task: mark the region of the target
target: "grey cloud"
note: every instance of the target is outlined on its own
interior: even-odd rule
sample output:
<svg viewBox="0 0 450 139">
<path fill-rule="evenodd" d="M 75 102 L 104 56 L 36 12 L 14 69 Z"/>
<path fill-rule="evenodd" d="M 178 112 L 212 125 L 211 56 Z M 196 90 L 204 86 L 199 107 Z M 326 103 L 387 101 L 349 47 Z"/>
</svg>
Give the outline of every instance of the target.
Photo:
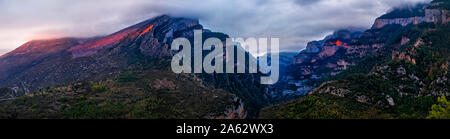
<svg viewBox="0 0 450 139">
<path fill-rule="evenodd" d="M 303 6 L 304 6 L 317 3 L 321 1 L 322 0 L 294 0 L 295 3 L 300 5 Z"/>
<path fill-rule="evenodd" d="M 25 41 L 34 37 L 57 36 L 66 36 L 87 37 L 112 33 L 126 27 L 161 14 L 198 18 L 205 27 L 229 34 L 233 37 L 280 37 L 281 50 L 290 50 L 297 51 L 303 48 L 307 41 L 319 39 L 335 30 L 348 27 L 369 28 L 376 18 L 394 6 L 427 1 L 430 0 L 244 0 L 125 0 L 42 0 L 38 1 L 34 0 L 0 0 L 0 37 L 0 48 L 14 48 Z"/>
</svg>

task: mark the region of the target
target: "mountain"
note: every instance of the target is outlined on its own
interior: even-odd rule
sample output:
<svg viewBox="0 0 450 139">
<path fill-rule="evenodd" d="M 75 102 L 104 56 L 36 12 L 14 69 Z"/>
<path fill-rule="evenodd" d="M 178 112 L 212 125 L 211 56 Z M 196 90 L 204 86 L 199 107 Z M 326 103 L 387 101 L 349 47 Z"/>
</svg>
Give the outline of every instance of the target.
<svg viewBox="0 0 450 139">
<path fill-rule="evenodd" d="M 439 24 L 444 24 L 450 21 L 450 15 L 449 11 L 450 9 L 447 3 L 448 1 L 444 0 L 440 1 L 441 0 L 436 0 L 428 4 L 418 4 L 414 6 L 399 7 L 394 9 L 390 12 L 378 18 L 375 22 L 372 28 L 380 28 L 386 25 L 393 24 L 398 24 L 404 26 L 411 24 L 418 24 L 422 22 L 433 22 Z"/>
<path fill-rule="evenodd" d="M 405 118 L 409 119 L 422 118 L 427 118 L 432 105 L 437 103 L 437 96 L 449 96 L 450 85 L 449 74 L 450 53 L 449 49 L 450 41 L 450 26 L 447 22 L 447 11 L 445 7 L 450 1 L 433 1 L 429 6 L 415 8 L 425 8 L 424 21 L 419 23 L 413 22 L 406 24 L 394 22 L 367 30 L 361 36 L 350 43 L 349 48 L 345 50 L 344 55 L 340 56 L 346 62 L 351 63 L 349 67 L 337 74 L 323 77 L 314 82 L 316 86 L 304 97 L 288 102 L 266 108 L 259 114 L 261 118 L 316 119 L 378 119 Z M 381 17 L 398 18 L 403 18 L 410 15 L 398 15 L 398 10 L 393 10 L 394 13 L 389 13 Z M 380 24 L 376 21 L 374 26 Z"/>
<path fill-rule="evenodd" d="M 264 91 L 265 86 L 259 84 L 259 74 L 177 74 L 170 72 L 170 63 L 173 53 L 168 46 L 175 38 L 184 37 L 193 40 L 194 29 L 203 30 L 203 38 L 216 37 L 224 41 L 229 35 L 204 29 L 197 19 L 179 18 L 163 15 L 142 22 L 119 31 L 110 35 L 90 38 L 68 38 L 30 41 L 4 56 L 0 57 L 0 87 L 4 87 L 0 91 L 0 102 L 5 101 L 0 109 L 0 117 L 15 118 L 247 118 L 254 117 L 267 102 Z"/>
<path fill-rule="evenodd" d="M 285 69 L 292 64 L 293 61 L 295 56 L 299 53 L 295 52 L 280 52 L 278 53 L 272 53 L 274 54 L 268 53 L 263 56 L 269 57 L 268 58 L 268 63 L 271 63 L 271 55 L 275 55 L 274 56 L 278 55 L 279 59 L 279 65 L 280 73 L 278 74 L 282 75 L 286 72 Z"/>
<path fill-rule="evenodd" d="M 197 119 L 231 119 L 254 118 L 323 119 L 426 118 L 435 105 L 438 96 L 450 96 L 449 89 L 450 41 L 449 8 L 450 2 L 446 0 L 435 0 L 431 3 L 397 8 L 376 19 L 372 28 L 367 30 L 347 29 L 338 30 L 321 40 L 309 42 L 305 49 L 298 53 L 279 53 L 281 70 L 279 82 L 272 86 L 261 85 L 259 79 L 262 74 L 220 74 L 216 73 L 178 74 L 171 72 L 170 63 L 175 51 L 170 50 L 169 45 L 175 38 L 184 37 L 193 42 L 193 30 L 202 30 L 203 42 L 209 37 L 216 37 L 224 42 L 229 35 L 204 29 L 197 19 L 180 18 L 163 15 L 142 22 L 109 35 L 89 38 L 64 38 L 44 40 L 33 40 L 0 57 L 0 114 L 0 118 L 17 118 L 118 119 L 176 119 L 180 118 Z M 246 59 L 251 62 L 259 61 L 247 52 Z M 244 49 L 237 45 L 235 49 Z"/>
<path fill-rule="evenodd" d="M 292 58 L 292 62 L 288 65 L 281 68 L 284 74 L 282 74 L 278 83 L 271 86 L 271 97 L 275 103 L 287 101 L 297 98 L 305 94 L 316 86 L 312 84 L 308 84 L 308 82 L 314 81 L 324 76 L 327 76 L 331 74 L 335 74 L 347 68 L 347 66 L 351 65 L 342 58 L 351 43 L 354 39 L 359 37 L 362 33 L 360 30 L 343 30 L 339 30 L 319 41 L 308 42 L 306 49 L 297 54 Z"/>
<path fill-rule="evenodd" d="M 380 28 L 386 25 L 391 24 L 399 24 L 403 26 L 405 26 L 409 24 L 417 24 L 425 21 L 426 9 L 428 5 L 429 4 L 423 4 L 422 3 L 412 6 L 407 6 L 395 8 L 391 11 L 386 14 L 381 16 L 382 17 L 377 18 L 372 28 Z"/>
</svg>

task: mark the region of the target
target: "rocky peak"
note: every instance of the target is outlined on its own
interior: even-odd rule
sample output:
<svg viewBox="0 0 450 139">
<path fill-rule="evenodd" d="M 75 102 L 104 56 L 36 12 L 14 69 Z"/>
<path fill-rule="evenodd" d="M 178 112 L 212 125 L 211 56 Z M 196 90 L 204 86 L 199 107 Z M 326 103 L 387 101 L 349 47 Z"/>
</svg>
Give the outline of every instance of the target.
<svg viewBox="0 0 450 139">
<path fill-rule="evenodd" d="M 410 6 L 395 8 L 390 12 L 376 19 L 376 20 L 372 28 L 381 28 L 387 25 L 394 24 L 398 24 L 404 26 L 411 24 L 418 24 L 424 22 L 433 22 L 437 24 L 444 24 L 450 22 L 450 2 L 447 0 L 436 0 L 428 4 L 418 4 L 412 7 Z"/>
<path fill-rule="evenodd" d="M 352 64 L 351 61 L 344 60 L 343 57 L 347 49 L 351 48 L 351 43 L 362 35 L 362 31 L 358 29 L 341 29 L 343 30 L 338 30 L 327 36 L 322 40 L 309 42 L 306 48 L 293 58 L 293 64 L 292 64 L 286 68 L 280 78 L 279 82 L 271 87 L 271 95 L 275 101 L 287 101 L 306 94 L 315 86 L 310 84 L 310 82 L 331 74 L 335 74 L 340 71 L 347 69 Z"/>
<path fill-rule="evenodd" d="M 397 7 L 395 8 L 389 12 L 376 19 L 376 20 L 372 28 L 381 28 L 385 26 L 385 25 L 394 24 L 398 24 L 404 26 L 411 24 L 418 24 L 425 21 L 425 10 L 427 6 L 427 4 L 416 4 L 418 5 L 409 6 Z"/>
<path fill-rule="evenodd" d="M 306 61 L 304 60 L 311 62 L 311 61 L 304 59 L 307 57 L 311 57 L 306 55 L 315 55 L 322 59 L 332 55 L 341 47 L 345 48 L 349 48 L 349 44 L 351 43 L 353 39 L 358 38 L 362 33 L 362 31 L 356 29 L 350 30 L 352 29 L 343 29 L 341 30 L 335 31 L 333 34 L 329 35 L 322 40 L 318 41 L 313 41 L 308 43 L 306 48 L 297 55 L 294 59 L 294 64 L 300 64 L 304 62 Z"/>
<path fill-rule="evenodd" d="M 153 45 L 155 44 L 160 45 L 160 43 L 167 43 L 174 39 L 174 35 L 183 36 L 190 36 L 194 34 L 185 32 L 189 29 L 200 26 L 199 28 L 202 28 L 198 20 L 194 19 L 180 18 L 175 18 L 167 15 L 163 15 L 142 22 L 107 36 L 90 41 L 76 46 L 67 51 L 71 52 L 74 58 L 88 56 L 94 54 L 99 50 L 105 48 L 110 48 L 116 46 L 122 42 L 129 42 L 139 40 L 144 40 L 141 45 Z M 148 51 L 144 48 L 142 48 L 143 51 Z M 173 34 L 178 33 L 180 34 Z"/>
<path fill-rule="evenodd" d="M 62 39 L 41 40 L 37 40 L 31 41 L 26 43 L 14 50 L 0 57 L 0 72 L 0 81 L 3 80 L 10 75 L 14 73 L 36 64 L 40 63 L 40 59 L 43 59 L 54 55 L 62 52 L 73 46 L 78 45 L 83 39 L 69 38 L 64 38 Z"/>
<path fill-rule="evenodd" d="M 192 29 L 202 28 L 197 19 L 177 18 L 164 15 L 150 19 L 129 27 L 107 36 L 88 38 L 68 38 L 30 41 L 9 53 L 0 57 L 0 86 L 11 87 L 21 87 L 26 88 L 32 92 L 39 88 L 81 80 L 85 79 L 91 76 L 96 75 L 99 79 L 132 67 L 127 65 L 127 61 L 136 57 L 135 52 L 139 52 L 144 55 L 156 58 L 160 57 L 171 56 L 171 52 L 168 45 L 173 39 L 181 36 L 189 38 L 194 35 Z"/>
<path fill-rule="evenodd" d="M 19 57 L 28 57 L 27 62 L 21 63 L 19 59 L 0 58 L 0 87 L 11 88 L 18 88 L 28 94 L 47 87 L 69 84 L 76 82 L 95 82 L 105 80 L 113 80 L 118 76 L 128 72 L 141 72 L 151 70 L 158 70 L 153 75 L 170 70 L 170 59 L 172 52 L 169 46 L 175 38 L 183 37 L 189 39 L 194 39 L 194 29 L 203 30 L 203 38 L 215 37 L 224 41 L 228 36 L 222 33 L 209 31 L 204 29 L 197 19 L 180 18 L 163 15 L 142 22 L 119 31 L 110 35 L 80 40 L 75 39 L 66 43 L 73 42 L 69 46 L 63 43 L 49 42 L 31 42 L 14 51 L 15 55 L 27 52 Z M 208 90 L 215 89 L 220 89 L 228 91 L 235 94 L 244 100 L 245 105 L 237 105 L 233 110 L 236 117 L 243 117 L 256 115 L 261 107 L 268 104 L 264 85 L 261 85 L 259 79 L 260 74 L 213 74 L 203 73 L 201 74 L 178 74 L 175 76 L 185 77 Z M 158 79 L 150 82 L 156 84 L 155 88 L 174 88 L 174 85 L 167 80 L 162 79 Z M 57 50 L 47 52 L 56 52 L 43 56 L 35 57 L 29 54 L 45 54 L 48 49 L 34 49 L 38 43 L 40 47 L 53 48 L 62 48 Z M 16 66 L 9 63 L 18 63 Z"/>
<path fill-rule="evenodd" d="M 24 44 L 7 54 L 1 57 L 1 58 L 17 56 L 21 55 L 25 55 L 29 56 L 32 53 L 40 53 L 38 54 L 47 53 L 51 53 L 57 51 L 66 49 L 73 45 L 79 44 L 81 41 L 81 39 L 71 38 L 61 38 L 63 39 L 59 39 L 39 40 L 33 40 L 28 42 Z"/>
</svg>

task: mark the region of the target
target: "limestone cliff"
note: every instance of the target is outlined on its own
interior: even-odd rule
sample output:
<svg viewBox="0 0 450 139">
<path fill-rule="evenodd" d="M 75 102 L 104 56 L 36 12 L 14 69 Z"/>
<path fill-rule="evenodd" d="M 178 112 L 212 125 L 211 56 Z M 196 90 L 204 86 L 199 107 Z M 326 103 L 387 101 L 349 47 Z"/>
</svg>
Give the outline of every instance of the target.
<svg viewBox="0 0 450 139">
<path fill-rule="evenodd" d="M 372 28 L 380 28 L 386 25 L 393 24 L 398 24 L 404 26 L 411 24 L 418 24 L 425 21 L 425 17 L 410 17 L 408 18 L 403 18 L 385 19 L 377 19 L 374 24 Z"/>
<path fill-rule="evenodd" d="M 448 4 L 447 2 L 432 2 L 429 7 L 428 6 L 426 10 L 425 21 L 428 22 L 433 22 L 439 24 L 444 24 L 449 22 L 450 20 L 450 13 L 448 8 L 445 8 L 449 5 Z"/>
</svg>

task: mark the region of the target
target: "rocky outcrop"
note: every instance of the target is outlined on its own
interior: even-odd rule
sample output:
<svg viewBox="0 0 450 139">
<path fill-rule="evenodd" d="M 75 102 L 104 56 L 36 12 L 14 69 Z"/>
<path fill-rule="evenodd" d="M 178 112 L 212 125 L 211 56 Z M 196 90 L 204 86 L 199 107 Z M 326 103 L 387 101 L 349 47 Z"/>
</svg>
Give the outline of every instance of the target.
<svg viewBox="0 0 450 139">
<path fill-rule="evenodd" d="M 333 55 L 337 52 L 339 48 L 349 48 L 349 44 L 351 43 L 353 39 L 358 38 L 362 33 L 363 32 L 356 30 L 357 31 L 347 30 L 343 29 L 345 30 L 339 30 L 328 36 L 323 39 L 325 40 L 315 41 L 309 42 L 304 50 L 303 50 L 294 58 L 293 62 L 294 66 L 295 64 L 299 64 L 311 62 L 313 63 L 317 61 L 318 60 L 324 59 Z"/>
<path fill-rule="evenodd" d="M 385 25 L 394 24 L 398 24 L 404 26 L 406 26 L 410 24 L 418 24 L 425 21 L 425 17 L 410 17 L 408 18 L 403 18 L 385 19 L 377 19 L 374 24 L 372 28 L 381 28 L 385 26 Z"/>
<path fill-rule="evenodd" d="M 443 11 L 448 7 L 448 1 L 433 3 L 427 9 L 427 13 L 422 16 L 415 16 L 414 12 L 395 11 L 379 18 L 372 28 L 364 32 L 361 36 L 350 43 L 349 48 L 345 49 L 343 53 L 337 52 L 325 59 L 319 59 L 317 55 L 326 49 L 323 45 L 311 45 L 307 50 L 300 53 L 297 60 L 292 67 L 296 67 L 290 77 L 282 79 L 288 81 L 287 93 L 296 93 L 290 88 L 312 87 L 307 95 L 299 99 L 282 104 L 267 108 L 261 112 L 262 117 L 271 116 L 286 118 L 316 118 L 327 113 L 333 113 L 324 118 L 336 117 L 336 113 L 342 114 L 352 110 L 353 117 L 355 113 L 364 113 L 367 109 L 370 116 L 356 116 L 360 118 L 426 118 L 432 105 L 430 102 L 438 96 L 449 95 L 450 77 L 448 69 L 449 65 L 448 38 L 450 28 L 446 25 L 439 25 L 425 24 L 417 26 L 407 26 L 407 25 L 425 21 L 440 24 L 446 23 L 447 18 Z M 307 82 L 314 82 L 318 78 L 322 80 L 313 85 Z M 369 106 L 380 111 L 374 112 L 365 106 Z M 332 75 L 330 76 L 317 76 L 319 73 Z M 330 68 L 342 67 L 331 72 Z M 321 112 L 331 107 L 334 107 L 326 112 Z M 317 47 L 319 51 L 314 51 L 313 46 Z M 405 112 L 404 109 L 411 109 L 411 112 Z M 349 65 L 353 67 L 345 71 Z M 334 74 L 341 70 L 341 74 Z M 340 109 L 332 109 L 337 106 Z M 345 116 L 338 118 L 349 118 Z M 444 8 L 442 4 L 446 4 Z"/>
<path fill-rule="evenodd" d="M 71 38 L 31 41 L 21 46 L 15 50 L 1 57 L 0 58 L 0 86 L 7 87 L 19 87 L 29 91 L 29 93 L 46 87 L 86 80 L 97 80 L 135 68 L 138 65 L 129 65 L 133 62 L 139 62 L 144 56 L 150 58 L 161 58 L 173 55 L 168 45 L 173 39 L 182 36 L 188 38 L 192 38 L 194 29 L 203 29 L 198 20 L 183 18 L 175 18 L 163 15 L 140 23 L 122 30 L 116 33 L 103 37 L 86 38 L 86 39 Z"/>
<path fill-rule="evenodd" d="M 225 116 L 216 117 L 214 118 L 221 119 L 246 119 L 248 115 L 247 114 L 245 107 L 244 108 L 245 104 L 242 101 L 242 100 L 237 97 L 236 96 L 233 100 L 234 105 L 233 105 L 224 112 L 225 114 Z"/>
<path fill-rule="evenodd" d="M 439 24 L 444 24 L 450 22 L 450 11 L 448 10 L 441 9 L 437 8 L 438 9 L 426 9 L 426 16 L 424 18 L 426 22 L 433 22 Z"/>
<path fill-rule="evenodd" d="M 333 35 L 327 36 L 324 40 L 309 42 L 306 49 L 302 51 L 295 57 L 291 66 L 287 68 L 286 75 L 281 76 L 280 80 L 276 85 L 272 86 L 272 90 L 271 94 L 276 100 L 285 101 L 306 94 L 316 87 L 321 84 L 324 77 L 330 78 L 334 78 L 341 73 L 351 67 L 356 65 L 370 57 L 380 57 L 392 55 L 393 47 L 385 47 L 393 45 L 398 46 L 409 44 L 411 38 L 407 36 L 400 36 L 401 39 L 393 40 L 404 27 L 411 24 L 418 24 L 425 21 L 425 10 L 426 6 L 422 5 L 417 6 L 395 10 L 377 19 L 372 28 L 363 32 L 355 31 L 336 31 Z M 369 68 L 360 71 L 369 72 Z M 409 60 L 414 61 L 414 59 L 404 57 Z M 373 62 L 368 64 L 373 64 Z"/>
<path fill-rule="evenodd" d="M 376 19 L 375 23 L 373 24 L 372 29 L 376 29 L 381 28 L 387 25 L 394 24 L 405 26 L 412 24 L 418 24 L 425 21 L 425 10 L 428 5 L 429 4 L 425 4 L 419 3 L 419 4 L 407 6 L 409 5 L 407 5 L 400 7 L 393 8 L 391 11 L 383 15 Z"/>
<path fill-rule="evenodd" d="M 426 12 L 425 19 L 427 22 L 433 22 L 439 24 L 444 24 L 449 22 L 450 20 L 450 12 L 449 14 L 450 8 L 450 2 L 448 1 L 434 1 L 430 3 L 430 5 L 426 8 Z"/>
<path fill-rule="evenodd" d="M 323 77 L 337 74 L 342 71 L 347 69 L 354 62 L 343 59 L 346 51 L 352 47 L 351 44 L 355 39 L 359 38 L 362 32 L 358 30 L 339 30 L 319 41 L 315 41 L 308 43 L 307 47 L 296 56 L 294 57 L 292 65 L 287 67 L 285 70 L 285 74 L 281 75 L 279 82 L 271 87 L 270 93 L 273 100 L 277 102 L 282 102 L 294 99 L 298 97 L 306 94 L 315 87 L 313 82 Z"/>
<path fill-rule="evenodd" d="M 79 44 L 84 41 L 84 39 L 68 38 L 63 39 L 45 40 L 39 40 L 31 41 L 4 55 L 0 57 L 0 73 L 0 83 L 11 78 L 15 78 L 12 76 L 26 70 L 36 65 L 39 65 L 45 59 L 62 53 L 68 49 Z"/>
<path fill-rule="evenodd" d="M 424 22 L 432 22 L 438 24 L 444 24 L 449 22 L 450 20 L 450 13 L 448 9 L 444 8 L 444 5 L 448 3 L 444 2 L 433 2 L 430 4 L 425 6 L 420 4 L 413 8 L 402 8 L 393 10 L 392 12 L 385 15 L 377 19 L 372 27 L 373 28 L 381 28 L 386 25 L 392 24 L 396 24 L 400 25 L 405 26 L 412 24 L 418 24 Z"/>
<path fill-rule="evenodd" d="M 73 58 L 83 57 L 92 55 L 96 53 L 101 49 L 110 48 L 115 46 L 120 45 L 120 43 L 128 42 L 133 43 L 130 45 L 138 45 L 141 52 L 147 56 L 158 58 L 172 55 L 167 44 L 171 42 L 175 37 L 182 36 L 189 38 L 193 36 L 193 32 L 190 32 L 194 29 L 202 29 L 202 26 L 200 25 L 198 20 L 183 18 L 174 18 L 164 15 L 135 25 L 122 30 L 113 34 L 90 41 L 73 47 L 68 50 L 68 52 L 72 53 Z"/>
</svg>

